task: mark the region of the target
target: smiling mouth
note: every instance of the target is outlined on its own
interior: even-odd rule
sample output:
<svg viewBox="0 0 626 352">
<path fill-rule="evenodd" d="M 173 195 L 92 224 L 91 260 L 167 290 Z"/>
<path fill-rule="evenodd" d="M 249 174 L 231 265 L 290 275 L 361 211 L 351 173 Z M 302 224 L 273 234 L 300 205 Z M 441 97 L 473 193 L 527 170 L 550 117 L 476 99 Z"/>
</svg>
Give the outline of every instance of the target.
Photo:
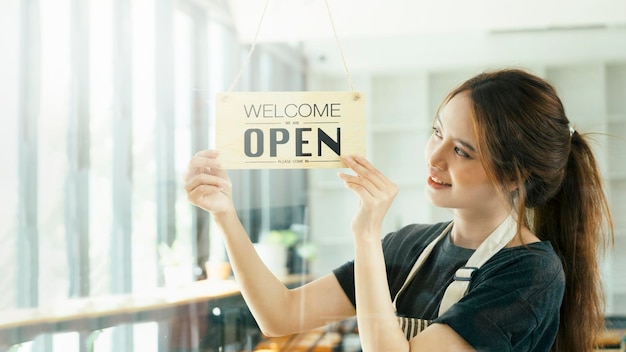
<svg viewBox="0 0 626 352">
<path fill-rule="evenodd" d="M 443 182 L 442 180 L 434 176 L 430 176 L 431 179 L 434 183 L 445 186 L 451 186 L 451 184 Z"/>
</svg>

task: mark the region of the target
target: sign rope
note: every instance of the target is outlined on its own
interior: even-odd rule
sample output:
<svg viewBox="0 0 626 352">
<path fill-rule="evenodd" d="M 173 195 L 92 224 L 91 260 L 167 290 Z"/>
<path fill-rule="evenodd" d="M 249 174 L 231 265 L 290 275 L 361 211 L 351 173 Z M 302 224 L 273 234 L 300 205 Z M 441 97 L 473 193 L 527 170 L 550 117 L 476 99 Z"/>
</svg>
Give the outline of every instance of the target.
<svg viewBox="0 0 626 352">
<path fill-rule="evenodd" d="M 250 61 L 252 55 L 255 49 L 260 31 L 270 0 L 266 0 L 262 14 L 250 49 L 247 56 L 238 73 L 228 89 L 228 92 L 232 92 L 233 88 L 238 82 L 244 70 L 248 65 Z"/>
<path fill-rule="evenodd" d="M 348 79 L 351 91 L 354 91 L 354 87 L 353 82 L 346 63 L 342 47 L 338 38 L 330 8 L 328 4 L 328 0 L 325 0 L 325 3 L 329 18 L 330 22 L 333 32 L 334 36 L 340 55 L 344 68 L 347 78 Z"/>
<path fill-rule="evenodd" d="M 247 56 L 240 69 L 238 73 L 232 82 L 227 92 L 232 92 L 235 86 L 238 82 L 242 74 L 245 69 L 249 64 L 252 55 L 255 49 L 258 39 L 259 34 L 263 23 L 270 0 L 266 0 L 262 14 L 251 46 Z M 345 72 L 350 86 L 350 90 L 354 92 L 354 87 L 352 79 L 350 73 L 348 69 L 343 50 L 338 37 L 329 5 L 328 0 L 324 0 L 327 11 L 334 36 L 340 55 Z"/>
</svg>

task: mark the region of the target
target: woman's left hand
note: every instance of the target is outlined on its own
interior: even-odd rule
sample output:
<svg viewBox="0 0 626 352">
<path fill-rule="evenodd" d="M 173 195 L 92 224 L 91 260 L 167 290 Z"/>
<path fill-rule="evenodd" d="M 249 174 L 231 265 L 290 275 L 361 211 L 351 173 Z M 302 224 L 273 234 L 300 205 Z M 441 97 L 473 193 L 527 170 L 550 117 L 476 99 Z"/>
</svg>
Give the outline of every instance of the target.
<svg viewBox="0 0 626 352">
<path fill-rule="evenodd" d="M 376 236 L 376 240 L 380 239 L 380 230 L 384 218 L 395 197 L 398 192 L 398 187 L 363 157 L 356 155 L 352 156 L 343 157 L 343 161 L 357 175 L 350 175 L 343 173 L 339 173 L 339 177 L 343 180 L 346 186 L 357 194 L 359 198 L 359 208 L 352 221 L 352 231 L 355 236 L 365 236 L 369 235 Z"/>
</svg>

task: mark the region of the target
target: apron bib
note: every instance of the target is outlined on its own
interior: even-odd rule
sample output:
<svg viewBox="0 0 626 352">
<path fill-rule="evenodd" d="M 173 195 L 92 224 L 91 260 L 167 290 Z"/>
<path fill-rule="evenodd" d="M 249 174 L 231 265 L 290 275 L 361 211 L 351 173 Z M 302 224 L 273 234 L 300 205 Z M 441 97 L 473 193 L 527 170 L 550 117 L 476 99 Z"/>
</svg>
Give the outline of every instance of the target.
<svg viewBox="0 0 626 352">
<path fill-rule="evenodd" d="M 517 223 L 512 215 L 508 215 L 498 226 L 481 244 L 467 261 L 465 265 L 457 270 L 454 276 L 454 279 L 447 288 L 440 304 L 438 315 L 440 316 L 446 312 L 452 305 L 460 300 L 467 292 L 473 273 L 505 246 L 513 239 L 516 233 Z M 405 281 L 394 298 L 393 305 L 397 311 L 396 304 L 398 298 L 408 286 L 437 243 L 452 229 L 453 223 L 451 222 L 441 233 L 437 238 L 430 242 L 417 259 Z M 409 340 L 430 325 L 433 321 L 416 318 L 398 317 L 399 324 Z"/>
</svg>

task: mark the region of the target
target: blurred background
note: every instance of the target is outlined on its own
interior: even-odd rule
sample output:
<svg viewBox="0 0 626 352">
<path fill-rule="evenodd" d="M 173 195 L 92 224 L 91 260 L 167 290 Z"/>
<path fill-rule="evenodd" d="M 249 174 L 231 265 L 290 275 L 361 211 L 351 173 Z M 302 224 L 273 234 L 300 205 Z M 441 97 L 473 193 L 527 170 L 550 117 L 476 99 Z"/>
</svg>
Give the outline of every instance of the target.
<svg viewBox="0 0 626 352">
<path fill-rule="evenodd" d="M 482 70 L 506 67 L 524 68 L 548 79 L 559 91 L 570 119 L 580 132 L 599 132 L 595 145 L 617 228 L 615 246 L 602 262 L 607 296 L 607 315 L 626 315 L 626 278 L 618 272 L 626 267 L 626 58 L 626 2 L 622 0 L 526 0 L 430 1 L 416 0 L 269 0 L 250 0 L 0 0 L 0 268 L 0 330 L 13 322 L 11 312 L 29 310 L 45 314 L 75 299 L 140 294 L 166 286 L 166 268 L 174 263 L 183 267 L 178 284 L 206 279 L 206 261 L 227 262 L 220 238 L 207 215 L 188 204 L 181 184 L 186 165 L 193 153 L 215 145 L 214 111 L 215 93 L 227 90 L 241 70 L 235 91 L 285 91 L 354 90 L 366 92 L 368 128 L 367 156 L 400 186 L 400 193 L 385 221 L 384 233 L 409 223 L 449 220 L 450 212 L 429 206 L 422 194 L 426 178 L 422 149 L 430 132 L 430 121 L 440 101 L 451 88 Z M 253 241 L 290 232 L 287 272 L 321 276 L 352 257 L 350 222 L 357 200 L 337 179 L 335 170 L 239 170 L 231 172 L 239 214 Z M 84 351 L 87 339 L 96 351 L 165 351 L 162 326 L 155 322 L 142 322 L 89 331 L 40 334 L 18 346 L 0 345 L 18 351 Z M 253 42 L 256 48 L 248 64 L 244 65 Z"/>
</svg>

